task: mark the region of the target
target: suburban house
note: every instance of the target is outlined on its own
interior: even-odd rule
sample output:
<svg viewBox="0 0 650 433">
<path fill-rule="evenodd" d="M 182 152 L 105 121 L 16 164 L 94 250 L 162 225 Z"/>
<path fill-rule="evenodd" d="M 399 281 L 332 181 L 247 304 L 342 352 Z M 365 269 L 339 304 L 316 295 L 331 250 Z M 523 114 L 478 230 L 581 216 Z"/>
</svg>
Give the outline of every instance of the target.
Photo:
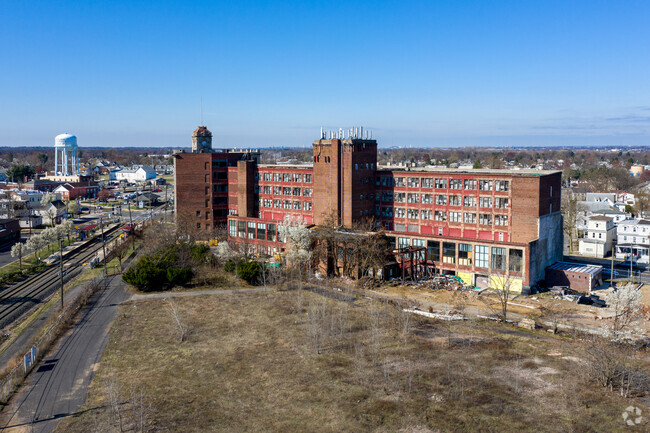
<svg viewBox="0 0 650 433">
<path fill-rule="evenodd" d="M 80 182 L 78 183 L 66 183 L 61 185 L 54 190 L 54 193 L 60 194 L 61 198 L 65 200 L 75 200 L 79 198 L 92 198 L 96 197 L 99 191 L 100 187 L 93 182 Z"/>
<path fill-rule="evenodd" d="M 626 260 L 631 256 L 633 261 L 639 263 L 648 263 L 648 257 L 650 246 L 650 220 L 640 219 L 629 219 L 621 222 L 617 224 L 617 233 L 616 258 Z"/>
<path fill-rule="evenodd" d="M 62 220 L 67 218 L 67 206 L 62 200 L 56 200 L 46 206 L 40 205 L 34 209 L 36 215 L 40 216 L 42 219 L 44 224 L 50 225 L 54 222 L 55 224 L 59 224 Z"/>
<path fill-rule="evenodd" d="M 588 219 L 587 230 L 585 237 L 579 240 L 579 251 L 580 255 L 603 258 L 610 254 L 615 239 L 616 229 L 613 218 L 606 216 L 593 216 Z"/>
<path fill-rule="evenodd" d="M 137 198 L 138 208 L 142 209 L 151 206 L 149 205 L 153 206 L 157 205 L 159 201 L 159 197 L 155 194 L 148 192 L 144 193 Z"/>
<path fill-rule="evenodd" d="M 115 180 L 121 181 L 122 180 L 132 183 L 139 182 L 143 182 L 157 177 L 156 171 L 150 166 L 142 165 L 143 166 L 138 166 L 131 169 L 124 169 L 114 172 Z"/>
</svg>

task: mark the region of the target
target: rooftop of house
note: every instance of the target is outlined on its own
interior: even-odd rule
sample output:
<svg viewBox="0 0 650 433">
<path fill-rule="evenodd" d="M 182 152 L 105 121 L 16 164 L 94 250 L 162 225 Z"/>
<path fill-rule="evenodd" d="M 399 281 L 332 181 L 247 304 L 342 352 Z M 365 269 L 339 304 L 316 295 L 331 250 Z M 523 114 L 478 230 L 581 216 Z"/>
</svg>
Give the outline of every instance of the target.
<svg viewBox="0 0 650 433">
<path fill-rule="evenodd" d="M 619 222 L 618 225 L 621 226 L 625 226 L 646 225 L 650 225 L 650 220 L 640 219 L 627 219 L 629 220 L 624 220 Z"/>
<path fill-rule="evenodd" d="M 589 218 L 590 220 L 597 221 L 609 221 L 613 219 L 611 217 L 603 216 L 597 215 L 599 216 L 593 216 Z"/>
</svg>

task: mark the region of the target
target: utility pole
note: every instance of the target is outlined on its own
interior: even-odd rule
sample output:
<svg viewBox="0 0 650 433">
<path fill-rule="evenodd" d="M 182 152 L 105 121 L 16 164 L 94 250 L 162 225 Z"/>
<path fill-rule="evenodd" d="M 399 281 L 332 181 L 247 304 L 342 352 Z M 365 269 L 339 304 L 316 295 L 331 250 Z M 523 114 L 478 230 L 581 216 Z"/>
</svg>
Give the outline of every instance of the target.
<svg viewBox="0 0 650 433">
<path fill-rule="evenodd" d="M 102 238 L 103 248 L 103 252 L 104 272 L 104 276 L 105 286 L 106 288 L 107 267 L 106 245 L 104 234 L 103 219 L 104 218 L 100 218 L 100 222 Z"/>
<path fill-rule="evenodd" d="M 168 185 L 165 181 L 165 198 L 164 217 L 164 222 L 166 225 L 166 218 L 168 203 L 168 194 L 167 196 L 168 190 Z"/>
<path fill-rule="evenodd" d="M 614 262 L 615 248 L 616 247 L 612 246 L 612 258 L 611 262 L 610 287 L 613 287 L 614 285 L 613 281 L 614 279 Z"/>
<path fill-rule="evenodd" d="M 149 185 L 149 216 L 150 224 L 154 223 L 153 222 L 152 217 L 153 219 L 152 210 L 153 194 L 151 182 Z"/>
<path fill-rule="evenodd" d="M 630 282 L 631 280 L 633 284 L 634 282 L 634 272 L 632 269 L 632 251 L 635 251 L 632 249 L 632 245 L 630 245 Z"/>
<path fill-rule="evenodd" d="M 130 200 L 127 200 L 127 204 L 129 211 L 130 226 L 129 235 L 131 236 L 132 240 L 132 247 L 134 251 L 135 249 L 135 229 L 133 225 L 133 223 L 131 211 Z"/>
<path fill-rule="evenodd" d="M 132 225 L 133 223 L 131 209 L 130 199 L 127 199 L 127 204 L 129 212 L 129 216 L 130 224 Z"/>
<path fill-rule="evenodd" d="M 61 239 L 59 239 L 60 247 L 60 290 L 61 306 L 61 310 L 63 310 L 64 304 L 64 284 L 63 263 L 63 247 L 64 241 Z"/>
</svg>

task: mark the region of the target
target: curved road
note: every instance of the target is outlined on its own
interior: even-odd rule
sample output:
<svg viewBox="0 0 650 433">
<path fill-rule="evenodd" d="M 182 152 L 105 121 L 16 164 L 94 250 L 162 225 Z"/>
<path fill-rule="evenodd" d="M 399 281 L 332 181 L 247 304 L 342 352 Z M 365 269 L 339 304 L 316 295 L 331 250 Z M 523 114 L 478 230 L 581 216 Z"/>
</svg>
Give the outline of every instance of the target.
<svg viewBox="0 0 650 433">
<path fill-rule="evenodd" d="M 62 338 L 58 344 L 30 375 L 25 383 L 4 409 L 0 417 L 0 429 L 4 432 L 12 433 L 25 432 L 53 432 L 61 419 L 73 415 L 85 402 L 88 387 L 93 375 L 93 365 L 99 362 L 108 340 L 109 327 L 116 316 L 118 305 L 131 296 L 124 289 L 124 284 L 119 275 L 108 279 L 108 287 L 98 291 L 81 311 L 81 315 L 71 330 Z"/>
</svg>

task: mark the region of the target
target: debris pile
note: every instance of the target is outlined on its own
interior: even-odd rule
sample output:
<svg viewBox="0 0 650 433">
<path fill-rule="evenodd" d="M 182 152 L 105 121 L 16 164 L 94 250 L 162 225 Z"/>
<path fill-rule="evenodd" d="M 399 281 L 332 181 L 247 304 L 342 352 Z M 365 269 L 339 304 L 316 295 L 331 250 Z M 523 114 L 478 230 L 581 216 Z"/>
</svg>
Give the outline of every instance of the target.
<svg viewBox="0 0 650 433">
<path fill-rule="evenodd" d="M 578 304 L 591 305 L 600 308 L 606 307 L 606 302 L 602 300 L 596 295 L 591 295 L 587 296 L 581 293 L 571 289 L 567 287 L 561 287 L 556 286 L 549 288 L 550 294 L 556 299 L 560 299 Z"/>
</svg>

